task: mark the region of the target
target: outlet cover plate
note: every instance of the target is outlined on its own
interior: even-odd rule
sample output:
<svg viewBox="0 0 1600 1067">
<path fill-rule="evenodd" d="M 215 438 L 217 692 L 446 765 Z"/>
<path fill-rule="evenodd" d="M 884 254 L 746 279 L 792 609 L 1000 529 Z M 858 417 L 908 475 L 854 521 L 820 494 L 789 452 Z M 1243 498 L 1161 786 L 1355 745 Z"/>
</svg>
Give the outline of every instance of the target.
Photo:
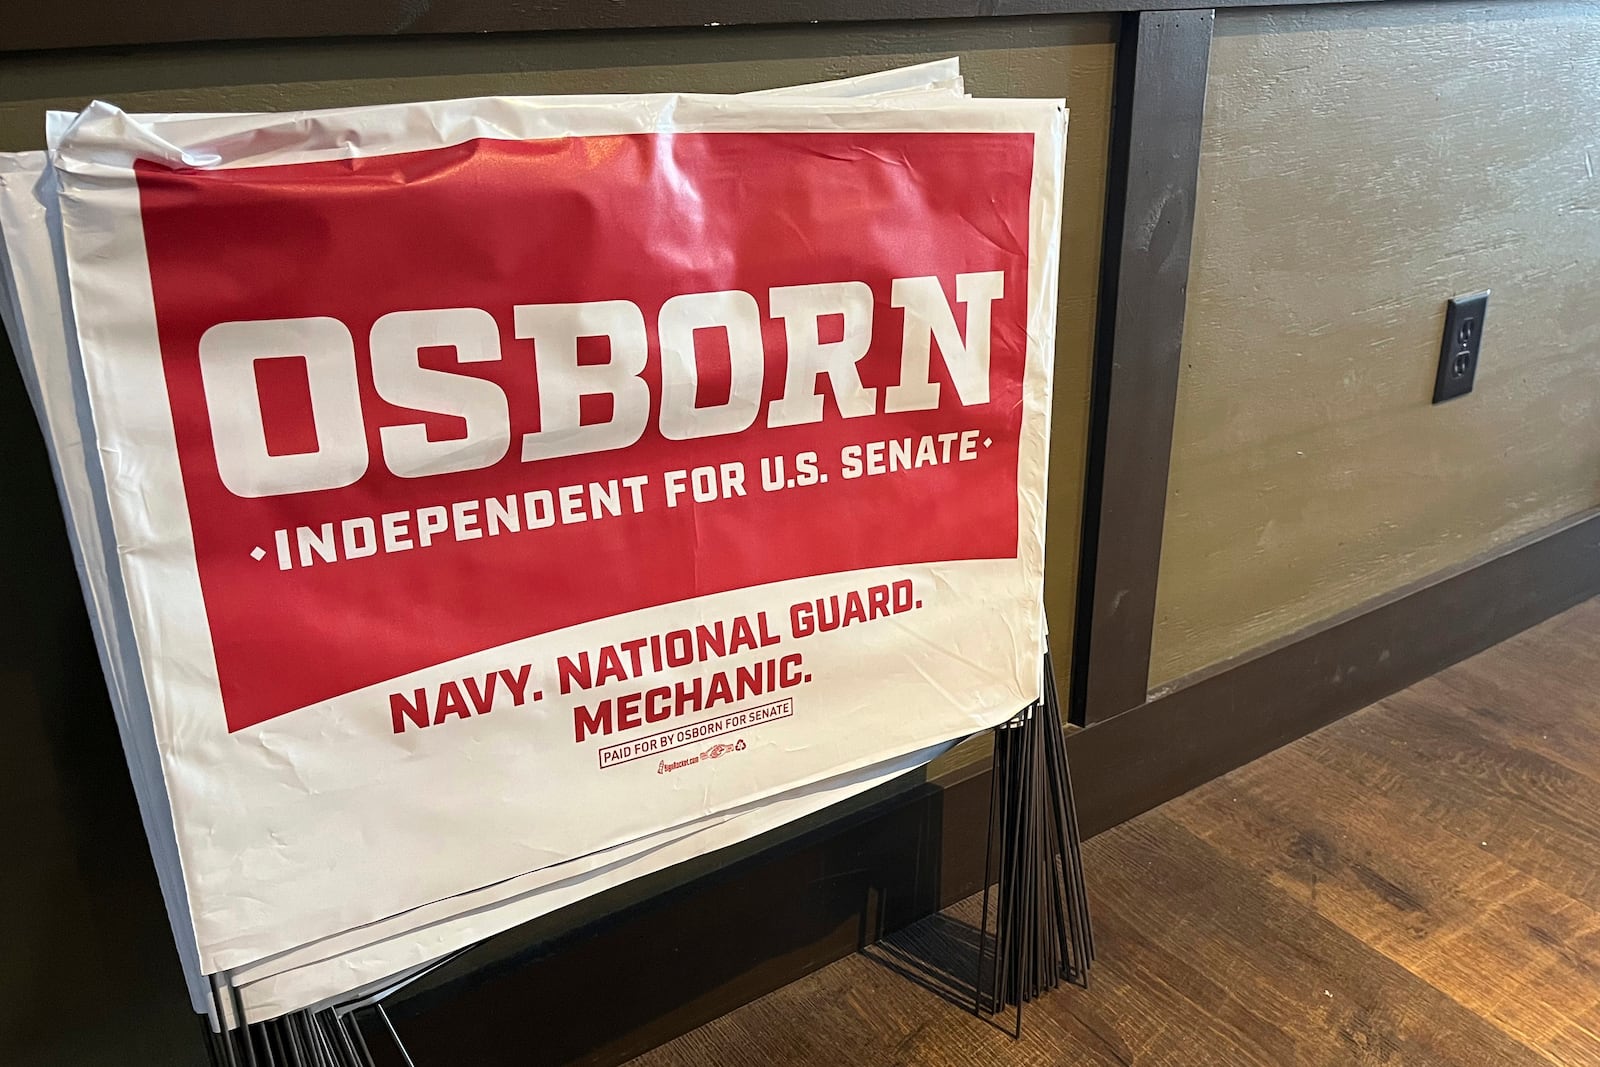
<svg viewBox="0 0 1600 1067">
<path fill-rule="evenodd" d="M 1449 301 L 1441 345 L 1433 401 L 1437 404 L 1471 392 L 1474 386 L 1489 291 L 1456 297 Z"/>
</svg>

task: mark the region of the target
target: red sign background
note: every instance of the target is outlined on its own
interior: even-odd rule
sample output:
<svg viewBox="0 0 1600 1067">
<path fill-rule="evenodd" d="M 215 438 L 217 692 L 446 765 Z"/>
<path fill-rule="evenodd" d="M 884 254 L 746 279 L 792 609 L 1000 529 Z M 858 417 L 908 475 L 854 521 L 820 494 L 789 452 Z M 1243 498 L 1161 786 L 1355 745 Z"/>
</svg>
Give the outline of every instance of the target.
<svg viewBox="0 0 1600 1067">
<path fill-rule="evenodd" d="M 475 141 L 448 149 L 323 163 L 203 172 L 140 165 L 138 176 L 158 327 L 199 570 L 230 729 L 236 730 L 354 689 L 516 639 L 631 610 L 802 576 L 918 562 L 1015 556 L 1017 541 L 1016 475 L 1025 359 L 1031 136 L 922 133 L 633 135 L 529 142 Z M 743 434 L 667 441 L 653 423 L 633 448 L 524 464 L 517 441 L 539 425 L 533 343 L 513 334 L 514 304 L 630 299 L 651 328 L 650 391 L 660 395 L 654 316 L 676 294 L 744 289 L 767 315 L 769 287 L 852 280 L 869 283 L 876 297 L 872 347 L 857 369 L 869 389 L 898 381 L 903 312 L 888 305 L 892 278 L 938 276 L 964 330 L 955 274 L 1002 270 L 1005 296 L 994 303 L 990 404 L 962 408 L 934 346 L 933 379 L 944 383 L 937 410 L 842 419 L 823 378 L 823 422 L 768 429 L 764 405 L 782 393 L 786 354 L 782 320 L 763 319 L 767 368 L 762 416 Z M 314 316 L 339 318 L 354 335 L 372 461 L 365 476 L 346 489 L 242 500 L 221 485 L 197 359 L 200 336 L 217 322 Z M 373 389 L 364 346 L 373 321 L 392 310 L 482 307 L 501 325 L 502 360 L 458 366 L 442 351 L 426 365 L 496 381 L 509 397 L 514 444 L 504 461 L 485 469 L 420 479 L 398 479 L 381 462 L 380 426 L 418 421 L 418 413 L 384 403 Z M 284 571 L 273 562 L 272 530 L 635 474 L 650 475 L 645 513 Z M 979 459 L 848 481 L 837 474 L 842 445 L 968 429 L 993 439 Z M 258 376 L 270 447 L 275 453 L 315 447 L 304 384 L 283 360 L 263 362 Z M 660 497 L 664 470 L 743 461 L 750 496 L 667 509 Z M 761 457 L 816 451 L 828 483 L 766 494 L 759 489 Z M 713 335 L 697 356 L 705 403 L 727 398 L 729 357 Z M 461 435 L 459 419 L 428 415 L 432 440 Z"/>
</svg>

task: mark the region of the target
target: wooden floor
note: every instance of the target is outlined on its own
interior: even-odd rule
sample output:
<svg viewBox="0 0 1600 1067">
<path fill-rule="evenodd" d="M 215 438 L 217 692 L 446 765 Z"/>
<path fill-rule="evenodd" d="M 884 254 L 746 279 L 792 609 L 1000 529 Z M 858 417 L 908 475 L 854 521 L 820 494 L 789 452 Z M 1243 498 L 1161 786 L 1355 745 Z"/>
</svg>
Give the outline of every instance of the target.
<svg viewBox="0 0 1600 1067">
<path fill-rule="evenodd" d="M 1020 1042 L 950 1002 L 968 995 L 975 966 L 975 900 L 949 910 L 636 1059 L 634 1067 L 853 1067 L 857 1065 L 1320 1065 L 1600 1065 L 1600 602 L 1591 602 L 1093 840 L 1085 851 L 1099 954 L 1088 991 L 1062 990 L 1028 1008 Z"/>
</svg>

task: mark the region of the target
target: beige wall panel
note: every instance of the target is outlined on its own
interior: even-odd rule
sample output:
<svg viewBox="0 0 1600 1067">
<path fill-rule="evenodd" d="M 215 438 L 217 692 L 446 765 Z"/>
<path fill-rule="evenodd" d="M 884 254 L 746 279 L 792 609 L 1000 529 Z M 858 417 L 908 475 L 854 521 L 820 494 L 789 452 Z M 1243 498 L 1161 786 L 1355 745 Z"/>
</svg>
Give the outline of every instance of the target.
<svg viewBox="0 0 1600 1067">
<path fill-rule="evenodd" d="M 557 35 L 273 44 L 9 57 L 0 69 L 0 151 L 40 146 L 42 114 L 47 108 L 79 108 L 91 98 L 105 98 L 131 110 L 274 110 L 478 95 L 672 90 L 734 92 L 828 79 L 959 54 L 971 93 L 989 96 L 1065 97 L 1071 108 L 1053 434 L 1047 592 L 1057 648 L 1070 641 L 1076 578 L 1082 484 L 1116 23 L 1108 17 L 970 19 L 872 27 L 735 28 L 600 36 Z"/>
<path fill-rule="evenodd" d="M 1600 63 L 1600 6 L 1566 1 L 1367 5 L 1219 14 L 1211 62 L 1185 335 L 1151 666 L 1153 688 L 1263 645 L 1600 503 Z M 1446 299 L 1492 288 L 1475 393 L 1430 407 Z"/>
</svg>

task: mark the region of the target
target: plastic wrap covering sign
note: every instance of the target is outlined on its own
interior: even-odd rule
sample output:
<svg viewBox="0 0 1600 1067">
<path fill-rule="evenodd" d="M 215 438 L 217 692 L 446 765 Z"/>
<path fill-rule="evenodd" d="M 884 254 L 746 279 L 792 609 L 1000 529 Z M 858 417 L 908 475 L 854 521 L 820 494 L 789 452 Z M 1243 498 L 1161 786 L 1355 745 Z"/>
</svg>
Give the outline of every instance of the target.
<svg viewBox="0 0 1600 1067">
<path fill-rule="evenodd" d="M 1002 721 L 1039 697 L 1043 510 L 1065 111 L 1053 101 L 909 101 L 649 96 L 545 103 L 500 99 L 149 123 L 96 104 L 65 131 L 53 157 L 70 312 L 109 528 L 202 972 L 244 971 L 311 944 L 330 946 L 307 963 L 375 942 L 383 922 L 507 884 L 548 885 L 631 842 L 663 847 L 713 822 L 842 782 Z"/>
</svg>

